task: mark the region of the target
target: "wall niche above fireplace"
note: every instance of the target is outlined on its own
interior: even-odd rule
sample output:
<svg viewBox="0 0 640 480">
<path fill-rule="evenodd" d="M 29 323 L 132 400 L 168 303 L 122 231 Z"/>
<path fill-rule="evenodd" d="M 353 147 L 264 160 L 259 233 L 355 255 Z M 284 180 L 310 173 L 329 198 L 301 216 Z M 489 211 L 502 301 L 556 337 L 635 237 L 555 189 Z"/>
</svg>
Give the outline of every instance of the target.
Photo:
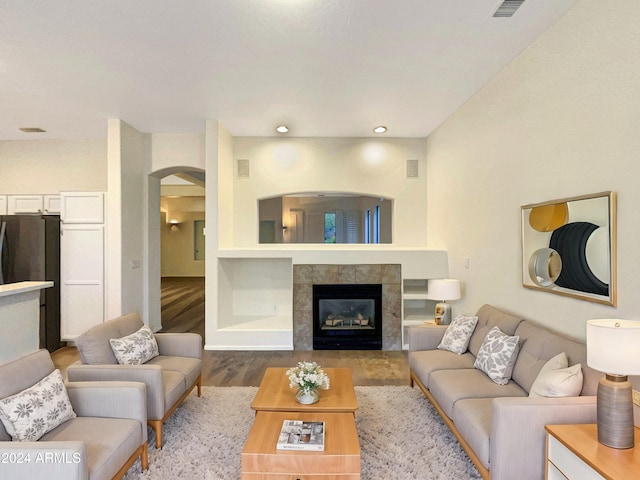
<svg viewBox="0 0 640 480">
<path fill-rule="evenodd" d="M 373 243 L 388 244 L 392 243 L 392 228 L 393 200 L 379 196 L 368 196 L 355 193 L 341 192 L 303 192 L 262 199 L 258 201 L 259 219 L 259 243 L 315 243 L 319 244 L 332 243 L 359 244 Z"/>
</svg>

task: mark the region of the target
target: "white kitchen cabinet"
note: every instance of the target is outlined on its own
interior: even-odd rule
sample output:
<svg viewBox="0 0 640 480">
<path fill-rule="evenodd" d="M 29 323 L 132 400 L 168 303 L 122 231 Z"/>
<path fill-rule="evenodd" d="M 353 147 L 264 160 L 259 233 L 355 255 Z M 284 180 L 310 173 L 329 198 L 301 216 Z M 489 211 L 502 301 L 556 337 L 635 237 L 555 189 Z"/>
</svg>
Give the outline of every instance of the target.
<svg viewBox="0 0 640 480">
<path fill-rule="evenodd" d="M 90 328 L 103 322 L 105 317 L 105 248 L 106 236 L 104 220 L 105 216 L 105 192 L 62 192 L 60 197 L 61 231 L 61 335 L 64 340 L 72 340 Z"/>
<path fill-rule="evenodd" d="M 5 195 L 0 195 L 0 215 L 6 215 L 7 213 L 7 196 Z"/>
<path fill-rule="evenodd" d="M 90 328 L 104 321 L 105 300 L 104 257 L 105 233 L 103 225 L 93 224 L 79 225 L 75 224 L 69 225 L 63 224 L 61 228 L 61 336 L 63 340 L 72 340 Z"/>
<path fill-rule="evenodd" d="M 43 199 L 43 195 L 9 195 L 7 198 L 7 214 L 11 215 L 18 214 L 42 214 L 44 208 Z"/>
<path fill-rule="evenodd" d="M 43 195 L 43 213 L 47 215 L 60 215 L 60 195 Z"/>
<path fill-rule="evenodd" d="M 105 192 L 61 192 L 60 213 L 62 222 L 66 224 L 103 224 L 105 216 Z"/>
</svg>

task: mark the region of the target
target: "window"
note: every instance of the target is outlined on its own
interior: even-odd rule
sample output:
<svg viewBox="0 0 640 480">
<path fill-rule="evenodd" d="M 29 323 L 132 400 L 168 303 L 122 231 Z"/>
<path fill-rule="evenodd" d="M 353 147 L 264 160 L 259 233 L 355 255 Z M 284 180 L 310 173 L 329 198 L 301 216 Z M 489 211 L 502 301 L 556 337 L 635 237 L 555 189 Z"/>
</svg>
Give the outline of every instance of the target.
<svg viewBox="0 0 640 480">
<path fill-rule="evenodd" d="M 324 224 L 324 243 L 336 243 L 336 213 L 325 213 L 324 215 L 325 219 Z"/>
<path fill-rule="evenodd" d="M 371 213 L 370 209 L 365 210 L 364 221 L 364 243 L 369 244 L 367 243 L 371 243 L 370 238 Z"/>
<path fill-rule="evenodd" d="M 380 242 L 380 206 L 376 205 L 374 210 L 373 229 L 373 243 L 379 244 Z"/>
</svg>

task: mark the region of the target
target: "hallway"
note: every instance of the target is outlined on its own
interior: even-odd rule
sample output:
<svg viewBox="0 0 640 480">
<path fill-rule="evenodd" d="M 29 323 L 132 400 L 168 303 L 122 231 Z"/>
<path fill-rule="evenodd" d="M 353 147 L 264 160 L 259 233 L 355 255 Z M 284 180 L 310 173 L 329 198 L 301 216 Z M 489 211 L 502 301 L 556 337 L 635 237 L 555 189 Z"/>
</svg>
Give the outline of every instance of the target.
<svg viewBox="0 0 640 480">
<path fill-rule="evenodd" d="M 162 327 L 161 332 L 190 332 L 199 333 L 204 340 L 205 320 L 205 277 L 162 277 L 161 282 L 161 319 Z"/>
</svg>

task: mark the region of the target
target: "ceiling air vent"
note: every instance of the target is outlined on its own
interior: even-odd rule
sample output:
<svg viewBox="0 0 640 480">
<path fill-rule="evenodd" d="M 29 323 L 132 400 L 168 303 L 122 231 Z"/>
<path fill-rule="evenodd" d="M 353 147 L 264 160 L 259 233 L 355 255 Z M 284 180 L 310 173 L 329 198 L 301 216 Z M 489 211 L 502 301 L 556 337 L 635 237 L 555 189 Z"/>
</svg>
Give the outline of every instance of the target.
<svg viewBox="0 0 640 480">
<path fill-rule="evenodd" d="M 499 6 L 493 15 L 493 17 L 502 18 L 512 17 L 519 8 L 524 2 L 526 0 L 504 0 Z"/>
</svg>

